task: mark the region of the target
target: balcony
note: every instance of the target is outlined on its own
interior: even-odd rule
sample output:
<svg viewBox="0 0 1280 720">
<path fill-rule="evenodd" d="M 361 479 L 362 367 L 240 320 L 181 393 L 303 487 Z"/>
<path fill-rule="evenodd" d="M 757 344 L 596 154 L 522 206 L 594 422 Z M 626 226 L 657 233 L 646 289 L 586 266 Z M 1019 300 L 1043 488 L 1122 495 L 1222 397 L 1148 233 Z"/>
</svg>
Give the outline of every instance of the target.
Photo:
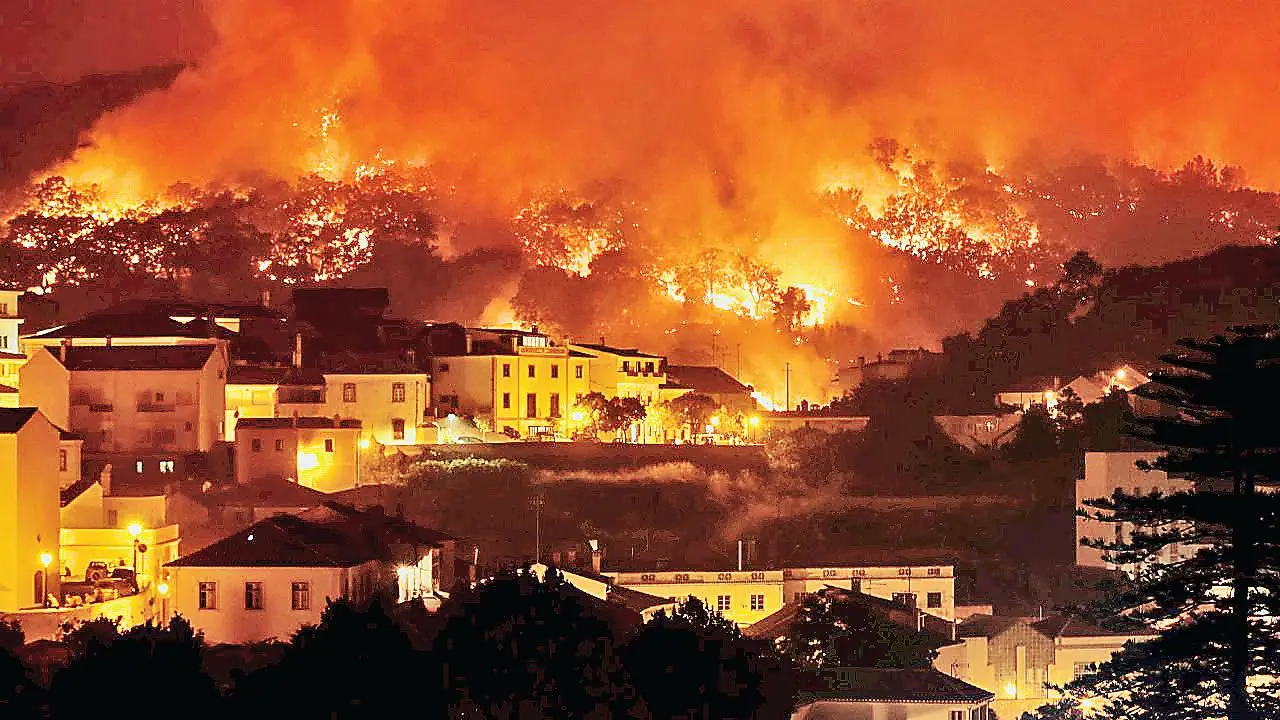
<svg viewBox="0 0 1280 720">
<path fill-rule="evenodd" d="M 326 401 L 326 390 L 318 388 L 288 388 L 280 387 L 277 392 L 277 402 L 280 404 L 324 404 Z"/>
<path fill-rule="evenodd" d="M 176 408 L 175 404 L 171 403 L 139 402 L 136 407 L 137 412 L 142 413 L 165 413 L 174 412 Z"/>
<path fill-rule="evenodd" d="M 115 410 L 113 404 L 109 403 L 96 403 L 87 405 L 90 413 L 111 413 Z"/>
</svg>

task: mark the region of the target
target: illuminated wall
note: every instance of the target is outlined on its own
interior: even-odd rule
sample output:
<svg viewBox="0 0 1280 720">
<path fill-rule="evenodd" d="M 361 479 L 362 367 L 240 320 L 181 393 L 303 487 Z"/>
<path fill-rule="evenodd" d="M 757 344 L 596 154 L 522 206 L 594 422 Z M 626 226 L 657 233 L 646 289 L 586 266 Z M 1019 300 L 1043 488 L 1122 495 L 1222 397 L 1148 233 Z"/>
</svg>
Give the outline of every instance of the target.
<svg viewBox="0 0 1280 720">
<path fill-rule="evenodd" d="M 324 492 L 336 492 L 354 487 L 359 483 L 359 445 L 362 431 L 359 425 L 352 427 L 334 427 L 331 418 L 298 418 L 299 426 L 270 427 L 266 428 L 243 424 L 238 428 L 235 454 L 237 483 L 242 484 L 269 477 L 292 479 L 302 485 Z M 324 424 L 319 427 L 306 426 L 312 422 Z"/>
<path fill-rule="evenodd" d="M 59 432 L 41 413 L 36 412 L 16 432 L 0 433 L 0 611 L 10 611 L 43 605 L 43 597 L 36 598 L 36 575 L 45 576 L 42 555 L 52 558 L 46 592 L 57 593 L 57 567 L 59 519 L 59 489 L 57 457 Z"/>
</svg>

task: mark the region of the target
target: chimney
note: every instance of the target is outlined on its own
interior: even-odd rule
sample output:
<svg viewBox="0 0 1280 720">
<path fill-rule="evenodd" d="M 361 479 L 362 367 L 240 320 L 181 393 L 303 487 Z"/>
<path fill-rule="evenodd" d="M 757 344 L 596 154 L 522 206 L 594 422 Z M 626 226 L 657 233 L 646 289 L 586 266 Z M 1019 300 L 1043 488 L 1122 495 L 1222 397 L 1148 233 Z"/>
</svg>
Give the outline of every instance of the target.
<svg viewBox="0 0 1280 720">
<path fill-rule="evenodd" d="M 102 488 L 102 491 L 105 496 L 111 495 L 112 485 L 112 465 L 107 462 L 99 473 L 99 482 Z"/>
<path fill-rule="evenodd" d="M 603 551 L 599 548 L 591 550 L 591 566 L 593 573 L 599 575 L 602 571 L 602 565 Z"/>
<path fill-rule="evenodd" d="M 408 364 L 416 368 L 417 366 L 416 349 L 411 348 L 406 351 L 406 359 Z"/>
<path fill-rule="evenodd" d="M 104 339 L 105 341 L 104 347 L 108 349 L 111 348 L 112 340 L 111 335 L 106 335 Z"/>
<path fill-rule="evenodd" d="M 271 303 L 271 290 L 268 288 L 264 288 L 260 294 L 260 305 L 265 308 L 269 308 Z"/>
<path fill-rule="evenodd" d="M 465 333 L 465 353 L 468 355 L 472 354 L 474 345 L 473 340 L 473 336 L 469 333 Z"/>
<path fill-rule="evenodd" d="M 606 341 L 606 337 L 602 334 L 599 338 L 599 344 L 602 345 L 607 345 Z"/>
<path fill-rule="evenodd" d="M 59 357 L 61 363 L 65 364 L 67 360 L 67 353 L 68 349 L 71 345 L 71 338 L 64 338 L 60 344 Z"/>
<path fill-rule="evenodd" d="M 303 352 L 302 347 L 302 334 L 296 331 L 294 341 L 294 347 L 292 357 L 292 364 L 294 368 L 302 368 L 302 356 Z"/>
</svg>

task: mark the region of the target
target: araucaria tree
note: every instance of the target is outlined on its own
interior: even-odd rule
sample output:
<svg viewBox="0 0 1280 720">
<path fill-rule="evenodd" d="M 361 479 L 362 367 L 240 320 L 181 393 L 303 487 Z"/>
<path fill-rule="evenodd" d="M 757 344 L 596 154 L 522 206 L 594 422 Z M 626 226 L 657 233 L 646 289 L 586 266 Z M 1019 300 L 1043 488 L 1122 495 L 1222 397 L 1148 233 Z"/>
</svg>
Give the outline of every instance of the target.
<svg viewBox="0 0 1280 720">
<path fill-rule="evenodd" d="M 1253 720 L 1280 716 L 1280 495 L 1266 492 L 1267 485 L 1280 482 L 1280 433 L 1275 422 L 1280 401 L 1280 328 L 1241 327 L 1207 341 L 1181 341 L 1182 352 L 1162 358 L 1175 369 L 1159 375 L 1139 393 L 1179 410 L 1176 416 L 1141 420 L 1138 431 L 1165 451 L 1150 467 L 1190 481 L 1187 490 L 1168 494 L 1126 495 L 1086 501 L 1090 516 L 1135 527 L 1130 538 L 1094 539 L 1085 543 L 1102 549 L 1113 562 L 1134 568 L 1134 584 L 1116 600 L 1116 608 L 1162 630 L 1156 639 L 1124 650 L 1094 676 L 1070 686 L 1071 695 L 1092 697 L 1103 717 L 1128 718 Z M 1175 543 L 1195 554 L 1180 560 L 1156 562 L 1156 554 Z"/>
</svg>

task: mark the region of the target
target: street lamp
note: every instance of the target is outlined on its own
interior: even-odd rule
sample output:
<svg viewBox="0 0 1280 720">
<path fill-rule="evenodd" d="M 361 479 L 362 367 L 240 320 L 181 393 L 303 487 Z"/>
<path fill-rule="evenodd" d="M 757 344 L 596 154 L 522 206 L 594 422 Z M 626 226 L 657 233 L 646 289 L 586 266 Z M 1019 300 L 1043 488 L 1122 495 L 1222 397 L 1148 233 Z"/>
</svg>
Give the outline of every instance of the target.
<svg viewBox="0 0 1280 720">
<path fill-rule="evenodd" d="M 41 600 L 44 607 L 48 607 L 48 597 L 49 593 L 48 580 L 48 570 L 53 558 L 51 553 L 47 552 L 42 552 L 39 556 L 40 563 L 43 567 L 43 576 L 42 587 L 44 596 Z"/>
<path fill-rule="evenodd" d="M 135 583 L 137 578 L 137 569 L 138 563 L 137 558 L 140 544 L 139 537 L 142 531 L 142 527 L 139 523 L 135 522 L 127 525 L 127 530 L 132 538 L 133 554 L 133 568 Z"/>
</svg>

